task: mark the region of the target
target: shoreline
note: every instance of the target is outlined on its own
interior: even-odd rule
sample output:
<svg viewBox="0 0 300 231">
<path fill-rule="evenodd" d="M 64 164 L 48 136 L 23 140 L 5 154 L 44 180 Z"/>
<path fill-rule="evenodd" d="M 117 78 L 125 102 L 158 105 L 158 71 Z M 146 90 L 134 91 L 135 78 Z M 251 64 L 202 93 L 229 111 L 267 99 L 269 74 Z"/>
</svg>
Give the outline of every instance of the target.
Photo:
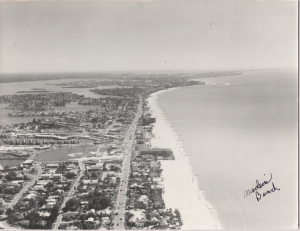
<svg viewBox="0 0 300 231">
<path fill-rule="evenodd" d="M 162 176 L 164 180 L 163 183 L 165 188 L 165 192 L 163 196 L 166 206 L 166 208 L 179 209 L 182 217 L 183 223 L 182 229 L 220 229 L 221 227 L 216 211 L 213 210 L 209 202 L 205 200 L 205 195 L 199 189 L 198 183 L 196 178 L 192 172 L 192 169 L 189 163 L 189 158 L 185 152 L 181 147 L 182 146 L 175 131 L 172 131 L 171 125 L 166 121 L 167 119 L 158 105 L 157 105 L 159 96 L 164 93 L 172 90 L 179 89 L 177 88 L 168 89 L 153 93 L 147 99 L 153 116 L 156 117 L 156 122 L 153 129 L 153 133 L 157 136 L 157 139 L 151 139 L 151 145 L 152 147 L 156 146 L 164 148 L 172 148 L 176 160 L 161 161 L 163 171 Z M 178 172 L 173 170 L 178 169 Z"/>
</svg>

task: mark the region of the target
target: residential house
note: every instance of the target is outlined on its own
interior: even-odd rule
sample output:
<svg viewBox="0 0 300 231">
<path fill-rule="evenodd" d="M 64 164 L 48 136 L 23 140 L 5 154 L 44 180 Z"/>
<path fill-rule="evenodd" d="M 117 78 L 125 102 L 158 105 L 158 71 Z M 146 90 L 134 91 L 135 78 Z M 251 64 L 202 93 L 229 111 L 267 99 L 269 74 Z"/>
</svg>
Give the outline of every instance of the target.
<svg viewBox="0 0 300 231">
<path fill-rule="evenodd" d="M 53 174 L 42 174 L 41 177 L 43 179 L 50 179 L 52 175 Z"/>
<path fill-rule="evenodd" d="M 36 185 L 32 188 L 37 191 L 38 190 L 45 190 L 43 185 Z"/>
<path fill-rule="evenodd" d="M 92 222 L 94 222 L 94 218 L 93 217 L 89 217 L 87 220 L 87 221 Z"/>
<path fill-rule="evenodd" d="M 85 185 L 97 185 L 98 184 L 98 180 L 97 179 L 95 180 L 82 180 L 81 182 Z"/>
<path fill-rule="evenodd" d="M 145 222 L 149 221 L 145 218 L 143 218 L 139 219 L 136 223 L 136 226 L 139 227 L 144 227 Z"/>
<path fill-rule="evenodd" d="M 57 169 L 59 166 L 59 164 L 53 163 L 49 163 L 51 164 L 47 164 L 45 167 L 45 168 L 50 169 Z"/>
<path fill-rule="evenodd" d="M 63 178 L 62 175 L 63 174 L 54 174 L 53 173 L 52 178 L 55 179 L 61 180 Z"/>
<path fill-rule="evenodd" d="M 106 225 L 110 223 L 110 221 L 109 217 L 102 217 L 102 224 L 105 224 Z"/>
<path fill-rule="evenodd" d="M 166 219 L 164 218 L 162 218 L 159 223 L 160 226 L 163 227 L 168 227 L 168 223 Z"/>
<path fill-rule="evenodd" d="M 152 221 L 158 222 L 159 221 L 156 217 L 152 217 L 151 220 Z"/>
</svg>

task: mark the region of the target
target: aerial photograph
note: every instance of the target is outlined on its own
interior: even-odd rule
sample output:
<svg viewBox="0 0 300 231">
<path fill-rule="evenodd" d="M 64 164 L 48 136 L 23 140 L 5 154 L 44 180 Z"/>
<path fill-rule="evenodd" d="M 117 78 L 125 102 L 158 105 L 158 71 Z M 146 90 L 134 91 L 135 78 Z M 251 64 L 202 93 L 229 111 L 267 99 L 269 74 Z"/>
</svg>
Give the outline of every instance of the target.
<svg viewBox="0 0 300 231">
<path fill-rule="evenodd" d="M 131 0 L 0 1 L 0 229 L 11 230 L 29 229 L 78 230 L 242 230 L 298 229 L 298 1 L 222 0 Z"/>
</svg>

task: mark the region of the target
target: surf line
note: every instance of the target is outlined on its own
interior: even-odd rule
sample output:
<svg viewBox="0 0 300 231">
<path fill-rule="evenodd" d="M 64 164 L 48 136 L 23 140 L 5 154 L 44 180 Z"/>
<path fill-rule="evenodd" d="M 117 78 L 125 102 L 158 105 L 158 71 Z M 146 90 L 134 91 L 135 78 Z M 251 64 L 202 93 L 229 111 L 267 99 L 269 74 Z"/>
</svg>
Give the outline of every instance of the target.
<svg viewBox="0 0 300 231">
<path fill-rule="evenodd" d="M 275 187 L 274 183 L 272 181 L 272 189 L 268 190 L 262 194 L 261 194 L 256 190 L 260 189 L 271 182 L 272 178 L 272 174 L 270 172 L 270 177 L 269 181 L 263 181 L 261 184 L 257 179 L 256 182 L 256 186 L 254 188 L 250 189 L 244 191 L 244 199 L 250 194 L 255 192 L 256 198 L 258 202 L 265 196 L 269 194 L 270 193 L 275 192 L 277 190 L 281 191 L 280 190 L 280 189 Z"/>
</svg>

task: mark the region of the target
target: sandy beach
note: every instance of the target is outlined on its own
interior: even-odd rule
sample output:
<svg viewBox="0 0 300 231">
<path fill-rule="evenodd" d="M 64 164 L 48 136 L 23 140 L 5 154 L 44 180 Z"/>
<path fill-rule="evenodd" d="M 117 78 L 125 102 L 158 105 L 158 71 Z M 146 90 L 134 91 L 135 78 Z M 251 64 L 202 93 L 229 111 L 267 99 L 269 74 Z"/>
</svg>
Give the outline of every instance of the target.
<svg viewBox="0 0 300 231">
<path fill-rule="evenodd" d="M 209 203 L 205 199 L 203 194 L 198 188 L 197 182 L 192 172 L 188 157 L 184 151 L 179 140 L 177 139 L 177 135 L 165 117 L 163 112 L 157 104 L 158 97 L 167 91 L 177 89 L 173 89 L 160 91 L 153 94 L 148 98 L 150 109 L 153 115 L 156 119 L 155 127 L 153 129 L 153 134 L 155 134 L 156 138 L 151 140 L 152 147 L 172 148 L 176 160 L 161 161 L 163 170 L 163 181 L 165 189 L 164 197 L 166 208 L 179 209 L 183 220 L 183 224 L 182 229 L 217 229 L 221 227 L 216 213 Z"/>
</svg>

